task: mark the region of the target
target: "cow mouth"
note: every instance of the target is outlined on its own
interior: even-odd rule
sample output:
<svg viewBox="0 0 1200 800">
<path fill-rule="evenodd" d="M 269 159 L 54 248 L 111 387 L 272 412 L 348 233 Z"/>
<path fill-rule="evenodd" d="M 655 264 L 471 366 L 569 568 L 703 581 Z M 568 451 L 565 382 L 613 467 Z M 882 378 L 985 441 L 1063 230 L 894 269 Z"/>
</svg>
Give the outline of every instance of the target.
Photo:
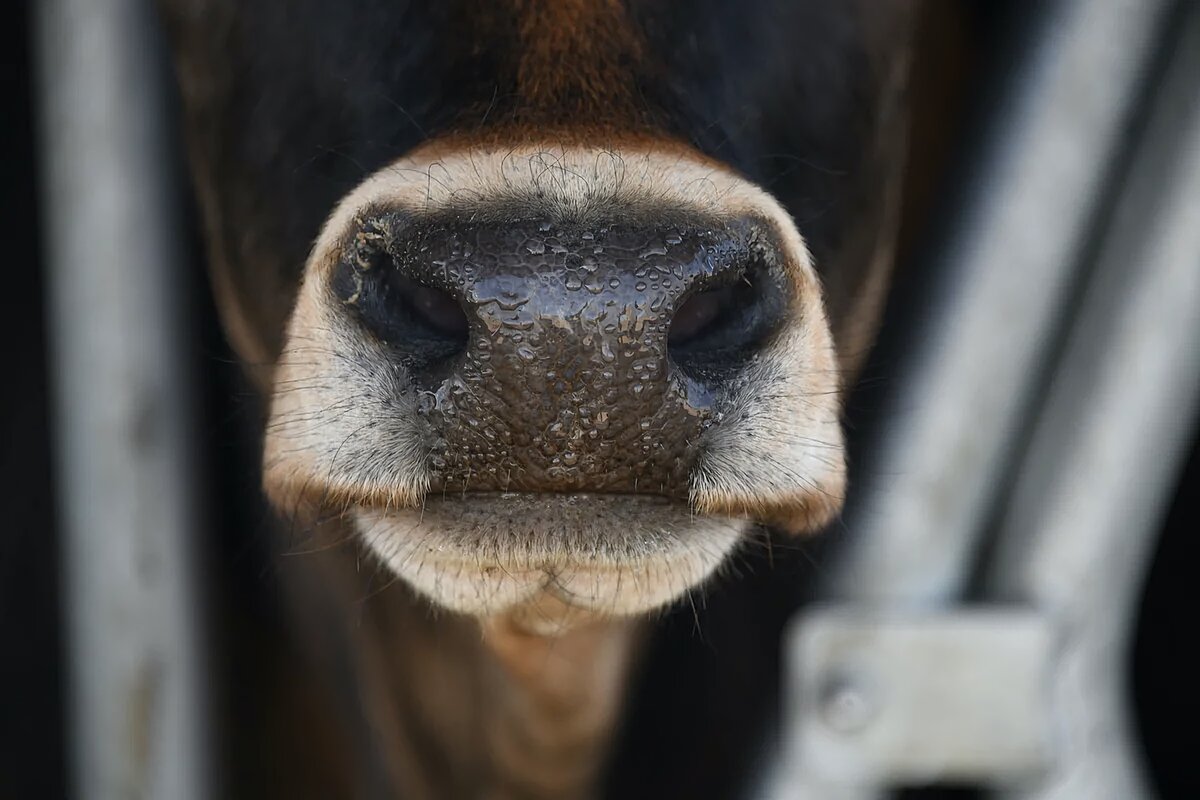
<svg viewBox="0 0 1200 800">
<path fill-rule="evenodd" d="M 491 615 L 550 597 L 571 607 L 603 615 L 626 616 L 666 606 L 709 578 L 734 549 L 751 523 L 739 518 L 695 514 L 685 502 L 659 495 L 571 493 L 481 492 L 427 497 L 421 508 L 392 510 L 363 506 L 353 512 L 360 537 L 388 568 L 438 605 L 473 615 Z"/>
</svg>

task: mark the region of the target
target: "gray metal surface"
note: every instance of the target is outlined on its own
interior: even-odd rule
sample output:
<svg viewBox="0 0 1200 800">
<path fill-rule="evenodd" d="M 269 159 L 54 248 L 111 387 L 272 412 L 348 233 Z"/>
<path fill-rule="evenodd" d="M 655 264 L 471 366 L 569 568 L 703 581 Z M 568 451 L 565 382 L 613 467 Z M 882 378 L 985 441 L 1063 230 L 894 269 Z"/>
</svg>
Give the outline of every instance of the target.
<svg viewBox="0 0 1200 800">
<path fill-rule="evenodd" d="M 960 764 L 945 776 L 976 781 L 1029 800 L 1129 800 L 1151 796 L 1139 771 L 1126 698 L 1126 652 L 1142 577 L 1196 417 L 1200 380 L 1200 134 L 1196 77 L 1200 71 L 1200 6 L 1174 6 L 1187 29 L 1151 105 L 1142 105 L 1142 82 L 1161 53 L 1169 3 L 1083 0 L 1058 4 L 1046 19 L 998 116 L 963 224 L 943 251 L 945 282 L 933 287 L 935 313 L 912 343 L 884 433 L 847 517 L 849 547 L 825 588 L 834 610 L 800 619 L 793 633 L 792 695 L 786 743 L 762 794 L 769 797 L 856 800 L 931 777 L 928 747 L 943 746 L 947 757 L 988 735 L 975 724 L 1013 704 L 1028 711 L 1031 693 L 1046 700 L 1045 729 L 1031 732 L 1034 714 L 1022 715 L 1013 743 L 1048 742 L 1040 757 Z M 949 680 L 932 695 L 923 653 L 906 653 L 895 620 L 920 620 L 934 629 L 971 616 L 960 604 L 982 563 L 986 581 L 974 599 L 1038 620 L 1054 639 L 1036 687 L 1036 654 L 1009 641 L 1007 670 L 1023 676 L 1014 686 L 984 665 L 973 665 L 978 682 Z M 829 644 L 849 637 L 866 669 L 846 670 Z M 948 718 L 961 726 L 961 743 L 922 716 L 957 708 Z M 1137 143 L 1127 173 L 1113 167 L 1127 162 L 1132 132 Z M 887 693 L 878 691 L 880 670 L 890 670 Z"/>
<path fill-rule="evenodd" d="M 1042 774 L 1051 758 L 1049 693 L 1046 684 L 1054 648 L 1054 634 L 1045 617 L 1027 611 L 988 609 L 908 614 L 881 614 L 831 607 L 806 612 L 791 640 L 794 666 L 788 714 L 797 722 L 787 757 L 805 774 L 827 784 L 856 786 L 922 785 L 942 781 L 988 783 Z"/>
<path fill-rule="evenodd" d="M 193 515 L 188 437 L 189 396 L 182 351 L 171 191 L 163 171 L 170 160 L 164 146 L 159 86 L 163 68 L 149 43 L 148 4 L 132 0 L 43 0 L 35 5 L 42 170 L 43 236 L 47 260 L 57 474 L 61 512 L 69 684 L 68 700 L 73 796 L 84 798 L 196 798 L 208 796 L 204 721 L 191 546 Z"/>
<path fill-rule="evenodd" d="M 899 371 L 904 379 L 889 411 L 886 435 L 872 445 L 868 465 L 853 492 L 845 520 L 855 543 L 835 570 L 828 590 L 831 597 L 914 606 L 940 604 L 958 595 L 977 546 L 1046 355 L 1045 347 L 1062 313 L 1067 292 L 1104 187 L 1108 165 L 1118 159 L 1125 125 L 1136 100 L 1139 82 L 1158 45 L 1155 35 L 1168 3 L 1151 0 L 1070 0 L 1042 6 L 1043 19 L 1006 95 L 998 99 L 990 139 L 980 155 L 969 207 L 938 258 L 945 264 L 942 284 L 933 287 L 936 317 L 912 345 Z"/>
<path fill-rule="evenodd" d="M 1059 643 L 1051 696 L 1061 757 L 1051 774 L 1008 796 L 1041 800 L 1122 800 L 1151 796 L 1141 773 L 1128 694 L 1128 651 L 1142 582 L 1200 413 L 1200 5 L 1192 3 L 1182 16 L 1174 57 L 1159 85 L 1115 214 L 1101 235 L 1100 254 L 1022 462 L 1018 482 L 999 530 L 999 548 L 990 566 L 991 594 L 1035 608 L 1057 624 Z"/>
</svg>

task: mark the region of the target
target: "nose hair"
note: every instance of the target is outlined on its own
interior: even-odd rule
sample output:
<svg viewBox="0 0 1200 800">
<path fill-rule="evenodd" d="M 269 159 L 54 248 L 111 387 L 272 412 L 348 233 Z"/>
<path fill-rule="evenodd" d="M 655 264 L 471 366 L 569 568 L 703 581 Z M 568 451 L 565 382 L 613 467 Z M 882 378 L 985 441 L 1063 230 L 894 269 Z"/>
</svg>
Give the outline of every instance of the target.
<svg viewBox="0 0 1200 800">
<path fill-rule="evenodd" d="M 417 407 L 431 428 L 430 463 L 437 484 L 446 491 L 641 492 L 686 496 L 688 474 L 702 433 L 715 419 L 714 404 L 724 382 L 747 361 L 780 322 L 786 305 L 782 283 L 744 226 L 585 225 L 534 221 L 512 224 L 448 223 L 365 227 L 346 269 L 340 270 L 334 287 L 363 323 L 405 367 L 418 395 Z"/>
</svg>

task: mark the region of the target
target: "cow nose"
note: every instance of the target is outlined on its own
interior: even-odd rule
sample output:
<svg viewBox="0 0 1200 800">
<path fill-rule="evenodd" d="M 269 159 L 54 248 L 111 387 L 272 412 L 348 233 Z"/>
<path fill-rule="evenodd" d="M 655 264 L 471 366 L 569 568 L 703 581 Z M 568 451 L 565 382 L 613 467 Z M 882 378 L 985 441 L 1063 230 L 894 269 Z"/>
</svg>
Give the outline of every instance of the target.
<svg viewBox="0 0 1200 800">
<path fill-rule="evenodd" d="M 539 221 L 493 223 L 459 220 L 418 223 L 392 216 L 364 224 L 337 273 L 335 291 L 367 330 L 404 370 L 431 433 L 429 456 L 434 483 L 446 491 L 637 492 L 686 496 L 688 475 L 705 428 L 716 422 L 719 395 L 782 324 L 788 307 L 786 286 L 770 248 L 752 223 L 666 226 L 626 222 L 592 225 Z"/>
</svg>

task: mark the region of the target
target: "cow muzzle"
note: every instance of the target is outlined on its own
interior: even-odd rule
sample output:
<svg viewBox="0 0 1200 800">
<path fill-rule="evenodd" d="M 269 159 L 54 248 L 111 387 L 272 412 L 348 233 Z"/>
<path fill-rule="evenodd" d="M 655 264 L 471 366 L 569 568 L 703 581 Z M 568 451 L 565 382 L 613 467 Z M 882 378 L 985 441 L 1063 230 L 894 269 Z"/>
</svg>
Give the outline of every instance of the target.
<svg viewBox="0 0 1200 800">
<path fill-rule="evenodd" d="M 346 198 L 330 219 L 310 259 L 275 378 L 265 471 L 268 491 L 282 508 L 332 507 L 351 516 L 365 545 L 406 581 L 440 605 L 483 616 L 552 597 L 556 606 L 622 616 L 667 604 L 713 574 L 756 521 L 798 531 L 821 526 L 840 505 L 844 471 L 838 414 L 836 364 L 814 272 L 795 225 L 769 196 L 730 172 L 693 155 L 656 149 L 610 150 L 531 148 L 526 151 L 465 150 L 406 159 L 373 176 Z"/>
</svg>

